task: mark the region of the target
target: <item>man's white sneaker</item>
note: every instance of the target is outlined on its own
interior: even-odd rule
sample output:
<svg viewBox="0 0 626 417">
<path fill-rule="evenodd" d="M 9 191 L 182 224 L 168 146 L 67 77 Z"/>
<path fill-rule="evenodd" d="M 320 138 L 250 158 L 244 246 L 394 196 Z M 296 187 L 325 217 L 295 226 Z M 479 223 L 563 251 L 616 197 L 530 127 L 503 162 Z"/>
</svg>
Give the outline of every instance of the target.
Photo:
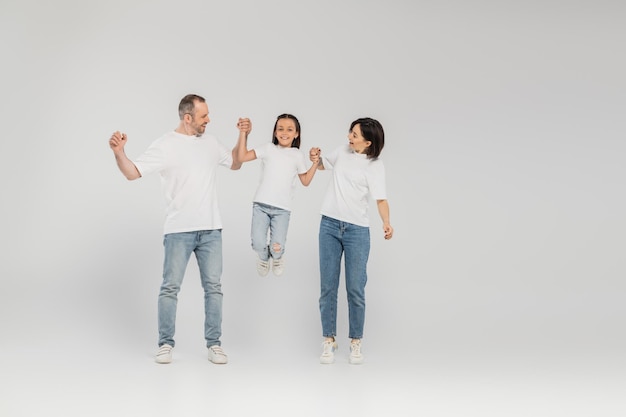
<svg viewBox="0 0 626 417">
<path fill-rule="evenodd" d="M 278 259 L 273 259 L 272 264 L 272 270 L 275 276 L 280 276 L 282 275 L 284 271 L 285 263 L 284 257 L 282 257 Z"/>
<path fill-rule="evenodd" d="M 215 364 L 225 364 L 228 362 L 228 358 L 221 347 L 222 346 L 216 345 L 215 345 L 208 348 L 208 355 L 209 361 L 210 361 Z"/>
<path fill-rule="evenodd" d="M 332 364 L 334 361 L 334 352 L 338 347 L 336 341 L 332 340 L 325 340 L 323 343 L 323 352 L 320 358 L 320 363 L 325 364 Z"/>
<path fill-rule="evenodd" d="M 260 276 L 265 276 L 269 273 L 270 265 L 269 260 L 267 261 L 261 260 L 263 259 L 258 258 L 257 261 L 257 271 Z"/>
<path fill-rule="evenodd" d="M 364 359 L 362 354 L 361 351 L 361 341 L 359 340 L 353 340 L 350 344 L 350 350 L 349 363 L 352 364 L 362 364 Z"/>
<path fill-rule="evenodd" d="M 172 360 L 172 351 L 173 347 L 168 344 L 163 344 L 165 345 L 160 346 L 155 359 L 156 362 L 162 364 L 167 364 L 171 362 Z"/>
</svg>

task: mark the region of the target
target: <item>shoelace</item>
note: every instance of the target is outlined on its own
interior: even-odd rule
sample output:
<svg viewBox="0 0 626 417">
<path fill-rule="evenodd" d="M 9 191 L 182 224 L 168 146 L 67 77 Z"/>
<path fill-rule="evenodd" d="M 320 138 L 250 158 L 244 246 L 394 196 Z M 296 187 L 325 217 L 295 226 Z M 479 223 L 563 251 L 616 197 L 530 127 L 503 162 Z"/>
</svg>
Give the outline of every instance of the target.
<svg viewBox="0 0 626 417">
<path fill-rule="evenodd" d="M 166 355 L 170 353 L 172 349 L 172 347 L 170 346 L 165 345 L 161 346 L 157 354 L 158 356 L 162 355 Z"/>
<path fill-rule="evenodd" d="M 327 341 L 326 340 L 323 344 L 323 353 L 325 354 L 329 354 L 333 352 L 335 348 L 335 342 Z"/>
<path fill-rule="evenodd" d="M 221 355 L 226 356 L 223 350 L 220 346 L 215 346 L 211 347 L 212 351 L 217 355 Z"/>
<path fill-rule="evenodd" d="M 356 356 L 360 356 L 360 343 L 351 343 L 351 351 L 352 355 Z"/>
</svg>

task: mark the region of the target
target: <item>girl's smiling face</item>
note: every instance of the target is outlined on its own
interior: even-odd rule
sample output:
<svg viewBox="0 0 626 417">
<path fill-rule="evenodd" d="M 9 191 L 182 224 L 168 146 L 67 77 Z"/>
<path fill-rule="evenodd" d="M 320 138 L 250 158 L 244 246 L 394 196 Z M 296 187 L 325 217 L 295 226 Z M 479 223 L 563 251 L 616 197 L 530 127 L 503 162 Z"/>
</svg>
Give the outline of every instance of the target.
<svg viewBox="0 0 626 417">
<path fill-rule="evenodd" d="M 298 137 L 299 133 L 297 130 L 294 120 L 287 118 L 282 118 L 277 121 L 276 126 L 274 133 L 275 137 L 278 141 L 279 146 L 284 147 L 291 147 L 294 140 Z"/>
</svg>

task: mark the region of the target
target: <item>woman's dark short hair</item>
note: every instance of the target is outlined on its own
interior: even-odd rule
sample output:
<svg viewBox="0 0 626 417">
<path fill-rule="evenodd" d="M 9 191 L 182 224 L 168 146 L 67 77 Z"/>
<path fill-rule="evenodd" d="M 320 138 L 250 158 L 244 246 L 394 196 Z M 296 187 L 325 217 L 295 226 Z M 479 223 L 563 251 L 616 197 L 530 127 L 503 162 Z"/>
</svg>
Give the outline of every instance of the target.
<svg viewBox="0 0 626 417">
<path fill-rule="evenodd" d="M 371 142 L 371 145 L 364 151 L 369 159 L 377 159 L 381 152 L 384 146 L 384 131 L 382 125 L 377 120 L 367 117 L 365 118 L 360 118 L 352 122 L 350 129 L 351 132 L 356 124 L 360 125 L 361 132 L 364 139 Z"/>
<path fill-rule="evenodd" d="M 291 147 L 300 149 L 301 137 L 301 129 L 300 124 L 298 120 L 294 115 L 288 114 L 282 114 L 277 117 L 273 130 L 272 137 L 272 143 L 276 145 L 279 143 L 275 135 L 276 130 L 278 121 L 282 119 L 290 119 L 294 121 L 296 129 L 298 135 L 292 142 Z"/>
<path fill-rule="evenodd" d="M 197 101 L 201 103 L 205 103 L 205 99 L 199 95 L 193 94 L 189 94 L 181 99 L 178 110 L 180 120 L 182 120 L 185 114 L 189 114 L 193 116 L 195 109 L 195 102 Z"/>
</svg>

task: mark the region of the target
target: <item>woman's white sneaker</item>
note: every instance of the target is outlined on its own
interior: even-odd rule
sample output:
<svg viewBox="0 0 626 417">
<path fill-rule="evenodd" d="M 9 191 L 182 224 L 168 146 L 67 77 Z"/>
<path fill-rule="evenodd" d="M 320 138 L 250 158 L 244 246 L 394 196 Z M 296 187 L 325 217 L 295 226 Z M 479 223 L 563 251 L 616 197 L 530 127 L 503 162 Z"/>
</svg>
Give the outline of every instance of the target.
<svg viewBox="0 0 626 417">
<path fill-rule="evenodd" d="M 325 340 L 323 343 L 323 352 L 320 358 L 320 363 L 325 364 L 332 364 L 334 361 L 334 352 L 338 347 L 337 343 L 333 340 Z"/>
<path fill-rule="evenodd" d="M 364 359 L 362 354 L 361 351 L 361 341 L 359 340 L 353 340 L 350 344 L 350 350 L 349 363 L 352 364 L 362 364 Z"/>
</svg>

